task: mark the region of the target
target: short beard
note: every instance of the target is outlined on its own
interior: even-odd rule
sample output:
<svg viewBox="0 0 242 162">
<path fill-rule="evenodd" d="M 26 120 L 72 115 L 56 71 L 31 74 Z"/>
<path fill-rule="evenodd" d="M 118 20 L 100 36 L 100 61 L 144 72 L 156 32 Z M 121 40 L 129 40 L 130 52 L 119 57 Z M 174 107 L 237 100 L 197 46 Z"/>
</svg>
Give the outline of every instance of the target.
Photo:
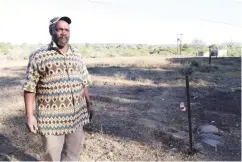
<svg viewBox="0 0 242 162">
<path fill-rule="evenodd" d="M 57 39 L 57 44 L 62 47 L 63 47 L 68 44 L 68 39 L 64 37 Z"/>
<path fill-rule="evenodd" d="M 55 36 L 53 36 L 53 40 L 59 47 L 63 47 L 68 44 L 69 40 L 68 38 L 64 37 L 58 38 Z"/>
</svg>

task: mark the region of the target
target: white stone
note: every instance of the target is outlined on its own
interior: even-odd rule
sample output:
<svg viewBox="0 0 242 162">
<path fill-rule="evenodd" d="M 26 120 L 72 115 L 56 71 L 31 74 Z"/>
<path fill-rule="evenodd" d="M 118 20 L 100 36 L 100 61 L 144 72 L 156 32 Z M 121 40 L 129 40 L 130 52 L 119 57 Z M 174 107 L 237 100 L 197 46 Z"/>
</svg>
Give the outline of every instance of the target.
<svg viewBox="0 0 242 162">
<path fill-rule="evenodd" d="M 200 136 L 204 139 L 209 139 L 207 138 L 217 140 L 221 140 L 221 137 L 212 133 L 202 133 Z"/>
<path fill-rule="evenodd" d="M 212 125 L 202 125 L 204 126 L 200 126 L 199 130 L 204 133 L 218 133 L 218 128 Z"/>
<path fill-rule="evenodd" d="M 214 147 L 217 147 L 217 145 L 221 145 L 221 143 L 219 141 L 211 139 L 203 139 L 202 141 L 207 144 Z"/>
<path fill-rule="evenodd" d="M 188 132 L 180 131 L 179 132 L 173 133 L 172 134 L 173 138 L 177 139 L 184 140 L 189 138 Z"/>
</svg>

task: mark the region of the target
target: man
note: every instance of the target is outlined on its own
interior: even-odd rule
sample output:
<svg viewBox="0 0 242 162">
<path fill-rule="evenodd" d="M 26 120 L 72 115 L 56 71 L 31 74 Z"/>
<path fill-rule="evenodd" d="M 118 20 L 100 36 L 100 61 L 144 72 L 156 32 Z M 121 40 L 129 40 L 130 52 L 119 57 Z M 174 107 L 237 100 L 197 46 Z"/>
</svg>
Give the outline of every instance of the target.
<svg viewBox="0 0 242 162">
<path fill-rule="evenodd" d="M 84 63 L 78 52 L 68 43 L 70 36 L 70 29 L 71 19 L 68 17 L 56 17 L 50 20 L 49 30 L 52 40 L 49 45 L 34 52 L 30 55 L 27 68 L 25 81 L 23 86 L 24 94 L 24 98 L 26 113 L 27 126 L 32 133 L 40 134 L 43 140 L 44 152 L 44 159 L 50 161 L 77 161 L 84 138 L 83 126 L 88 123 L 92 117 L 91 101 L 88 92 L 87 86 L 91 84 L 90 76 Z M 36 118 L 33 111 L 34 101 L 36 106 Z"/>
</svg>

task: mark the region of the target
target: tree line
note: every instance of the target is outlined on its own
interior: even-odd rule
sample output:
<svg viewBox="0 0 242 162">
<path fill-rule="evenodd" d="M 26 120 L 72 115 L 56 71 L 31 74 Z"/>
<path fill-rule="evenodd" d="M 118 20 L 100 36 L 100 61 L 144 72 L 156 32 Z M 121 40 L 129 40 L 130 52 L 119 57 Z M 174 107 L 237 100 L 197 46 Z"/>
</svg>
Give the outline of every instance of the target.
<svg viewBox="0 0 242 162">
<path fill-rule="evenodd" d="M 179 47 L 175 44 L 160 45 L 138 44 L 113 44 L 109 43 L 103 44 L 88 43 L 78 44 L 72 44 L 76 49 L 80 51 L 81 55 L 84 57 L 89 57 L 93 58 L 102 57 L 130 56 L 141 56 L 156 55 L 165 56 L 180 55 L 180 48 L 181 50 L 181 55 L 188 56 L 196 56 L 199 51 L 205 52 L 209 51 L 209 47 L 215 47 L 218 49 L 226 49 L 228 56 L 235 57 L 241 56 L 241 45 L 238 43 L 231 42 L 220 44 L 216 44 L 208 45 L 203 41 L 198 39 L 194 39 L 191 43 L 187 44 L 183 44 Z M 35 50 L 45 45 L 41 44 L 28 44 L 24 43 L 19 45 L 8 43 L 0 43 L 0 57 L 3 56 L 9 59 L 15 60 L 24 59 L 28 59 L 29 55 Z"/>
</svg>

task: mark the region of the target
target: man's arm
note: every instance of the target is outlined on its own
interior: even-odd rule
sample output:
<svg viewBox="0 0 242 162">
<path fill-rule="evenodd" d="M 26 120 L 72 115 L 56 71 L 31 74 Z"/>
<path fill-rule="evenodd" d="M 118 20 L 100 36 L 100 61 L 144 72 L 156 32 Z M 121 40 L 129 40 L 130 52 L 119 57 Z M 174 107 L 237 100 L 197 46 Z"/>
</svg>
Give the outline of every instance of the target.
<svg viewBox="0 0 242 162">
<path fill-rule="evenodd" d="M 87 107 L 89 115 L 89 119 L 92 119 L 93 114 L 92 105 L 92 104 L 88 90 L 88 89 L 89 88 L 85 87 L 84 86 L 83 91 L 86 102 Z"/>
<path fill-rule="evenodd" d="M 25 104 L 26 116 L 27 126 L 30 132 L 34 133 L 36 134 L 38 130 L 38 126 L 37 121 L 34 115 L 33 110 L 33 106 L 35 99 L 35 93 L 31 92 L 24 91 L 24 100 Z"/>
<path fill-rule="evenodd" d="M 31 118 L 33 115 L 33 106 L 35 99 L 35 93 L 31 93 L 31 92 L 24 91 L 24 100 L 25 104 L 26 118 L 27 120 Z"/>
<path fill-rule="evenodd" d="M 88 87 L 91 83 L 91 79 L 89 73 L 85 64 L 83 60 L 81 62 L 82 66 L 81 64 L 82 68 L 81 73 L 83 80 L 82 86 L 83 90 L 83 94 L 85 98 L 88 112 L 89 114 L 89 119 L 91 119 L 93 115 L 92 104 L 89 94 L 87 86 Z"/>
<path fill-rule="evenodd" d="M 24 99 L 26 115 L 27 128 L 29 128 L 30 132 L 37 133 L 38 127 L 37 121 L 34 115 L 33 109 L 34 105 L 35 98 L 36 88 L 35 88 L 39 80 L 40 76 L 38 69 L 38 66 L 35 59 L 35 55 L 34 53 L 30 55 L 27 67 L 26 72 L 25 80 L 22 88 L 24 91 Z"/>
</svg>

